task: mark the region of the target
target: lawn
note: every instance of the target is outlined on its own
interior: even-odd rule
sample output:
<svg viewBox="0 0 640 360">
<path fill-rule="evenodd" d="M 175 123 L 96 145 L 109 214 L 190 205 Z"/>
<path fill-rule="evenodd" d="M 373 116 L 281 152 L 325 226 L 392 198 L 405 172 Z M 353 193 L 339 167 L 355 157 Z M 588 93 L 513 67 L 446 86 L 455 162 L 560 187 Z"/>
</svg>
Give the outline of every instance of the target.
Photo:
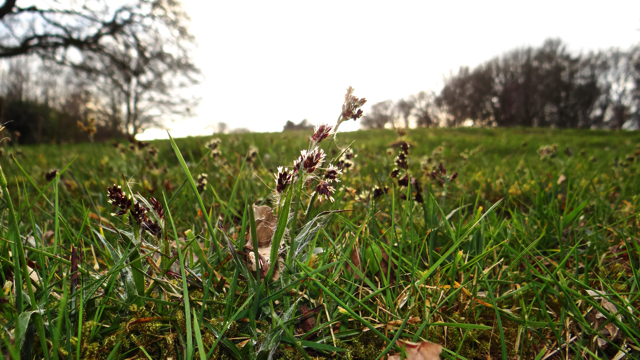
<svg viewBox="0 0 640 360">
<path fill-rule="evenodd" d="M 24 359 L 192 359 L 376 359 L 386 355 L 413 356 L 406 342 L 442 345 L 441 359 L 540 359 L 640 357 L 640 272 L 639 251 L 640 138 L 636 132 L 542 129 L 421 129 L 403 131 L 375 130 L 344 133 L 310 142 L 311 131 L 202 137 L 140 143 L 15 146 L 5 143 L 0 161 L 3 170 L 0 257 L 2 292 L 0 299 L 1 348 L 5 358 Z"/>
</svg>

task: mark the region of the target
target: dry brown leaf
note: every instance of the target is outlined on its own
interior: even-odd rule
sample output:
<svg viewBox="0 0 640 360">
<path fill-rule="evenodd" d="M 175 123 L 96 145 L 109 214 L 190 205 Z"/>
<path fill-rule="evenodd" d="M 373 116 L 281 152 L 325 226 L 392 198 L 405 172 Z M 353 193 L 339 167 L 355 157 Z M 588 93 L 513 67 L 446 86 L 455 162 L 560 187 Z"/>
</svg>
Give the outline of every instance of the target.
<svg viewBox="0 0 640 360">
<path fill-rule="evenodd" d="M 440 360 L 440 354 L 442 350 L 442 346 L 441 345 L 424 341 L 419 343 L 397 341 L 397 344 L 405 349 L 406 355 L 406 360 Z M 389 356 L 389 360 L 401 360 L 401 354 L 397 354 Z"/>
<path fill-rule="evenodd" d="M 620 336 L 619 328 L 611 322 L 606 323 L 608 317 L 596 309 L 592 309 L 588 315 L 592 328 L 595 329 L 601 328 L 598 333 L 601 337 L 596 338 L 596 342 L 600 348 L 604 349 L 608 346 L 608 342 L 606 339 L 613 341 L 617 340 Z M 601 300 L 601 306 L 613 315 L 618 311 L 616 306 L 599 293 L 591 290 L 586 290 L 586 292 L 596 300 Z M 616 317 L 620 321 L 622 321 L 622 317 L 619 313 Z"/>
<path fill-rule="evenodd" d="M 265 276 L 271 264 L 271 248 L 272 240 L 277 224 L 277 218 L 270 207 L 266 206 L 259 206 L 253 205 L 256 224 L 256 234 L 258 245 L 258 254 L 259 258 L 256 262 L 253 246 L 253 240 L 249 235 L 249 241 L 245 248 L 248 251 L 245 258 L 249 269 L 255 271 L 257 262 L 260 269 L 261 276 Z M 279 257 L 280 266 L 276 266 L 271 280 L 277 280 L 280 275 L 280 270 L 284 265 L 282 259 Z"/>
<path fill-rule="evenodd" d="M 390 329 L 396 327 L 400 327 L 403 322 L 403 320 L 395 320 L 388 323 L 387 324 L 387 328 Z M 412 317 L 407 320 L 407 324 L 410 325 L 414 325 L 420 323 L 421 321 L 420 317 Z"/>
<path fill-rule="evenodd" d="M 253 205 L 254 212 L 255 216 L 256 228 L 256 232 L 258 243 L 259 248 L 271 245 L 272 240 L 277 224 L 277 219 L 272 210 L 269 206 L 259 206 Z"/>
</svg>

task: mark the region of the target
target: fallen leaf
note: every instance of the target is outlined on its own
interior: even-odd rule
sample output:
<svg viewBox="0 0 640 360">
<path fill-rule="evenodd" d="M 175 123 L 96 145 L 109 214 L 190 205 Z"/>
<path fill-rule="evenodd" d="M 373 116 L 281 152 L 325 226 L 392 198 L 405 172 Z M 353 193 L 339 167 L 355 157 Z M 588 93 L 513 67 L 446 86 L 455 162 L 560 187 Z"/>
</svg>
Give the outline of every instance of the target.
<svg viewBox="0 0 640 360">
<path fill-rule="evenodd" d="M 442 346 L 441 345 L 424 341 L 419 343 L 397 341 L 398 346 L 402 346 L 406 353 L 406 360 L 440 360 L 440 354 L 442 350 Z M 401 360 L 401 354 L 397 354 L 389 356 L 389 360 Z"/>
<path fill-rule="evenodd" d="M 608 347 L 609 341 L 616 341 L 620 336 L 619 328 L 611 322 L 607 323 L 608 317 L 596 309 L 592 309 L 588 314 L 588 318 L 593 329 L 601 328 L 598 333 L 601 337 L 596 338 L 596 342 L 601 349 Z M 594 298 L 596 300 L 601 300 L 601 306 L 613 315 L 618 311 L 615 305 L 604 297 L 605 294 L 590 290 L 586 290 L 587 294 Z M 615 317 L 620 321 L 622 321 L 622 315 L 619 314 Z"/>
</svg>

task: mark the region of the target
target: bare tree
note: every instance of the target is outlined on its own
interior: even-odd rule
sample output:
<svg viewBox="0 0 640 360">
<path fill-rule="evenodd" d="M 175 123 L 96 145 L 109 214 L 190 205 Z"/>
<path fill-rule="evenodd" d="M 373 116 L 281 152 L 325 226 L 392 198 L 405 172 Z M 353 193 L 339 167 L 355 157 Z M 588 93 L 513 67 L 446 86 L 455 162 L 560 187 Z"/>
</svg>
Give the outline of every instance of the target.
<svg viewBox="0 0 640 360">
<path fill-rule="evenodd" d="M 419 127 L 431 127 L 438 126 L 439 124 L 438 114 L 439 110 L 435 103 L 436 95 L 432 92 L 421 91 L 417 94 L 411 96 L 411 100 L 414 104 L 413 113 L 416 119 L 416 125 Z"/>
<path fill-rule="evenodd" d="M 398 114 L 402 119 L 404 123 L 405 128 L 410 128 L 410 117 L 416 105 L 414 99 L 411 97 L 407 99 L 400 99 L 395 105 L 396 110 Z"/>
<path fill-rule="evenodd" d="M 395 117 L 396 111 L 392 100 L 387 100 L 374 104 L 361 121 L 361 126 L 365 129 L 384 128 L 388 123 L 395 128 Z"/>
<path fill-rule="evenodd" d="M 195 39 L 187 30 L 189 19 L 177 0 L 126 0 L 119 6 L 113 6 L 109 0 L 86 0 L 81 4 L 69 2 L 68 8 L 58 1 L 24 8 L 17 5 L 18 0 L 6 0 L 0 9 L 0 58 L 26 54 L 36 54 L 46 60 L 72 67 L 78 74 L 85 74 L 83 85 L 93 93 L 97 113 L 102 115 L 103 120 L 114 121 L 114 126 L 131 135 L 135 135 L 150 125 L 157 124 L 161 118 L 189 115 L 197 100 L 180 96 L 180 90 L 199 81 L 200 72 L 191 59 L 191 53 L 195 46 Z"/>
<path fill-rule="evenodd" d="M 158 14 L 157 10 L 158 6 L 162 7 L 162 1 L 141 0 L 136 2 L 120 2 L 120 6 L 115 6 L 106 0 L 85 0 L 81 3 L 73 2 L 64 3 L 60 1 L 40 2 L 36 5 L 31 2 L 16 0 L 4 0 L 0 6 L 0 58 L 6 58 L 37 53 L 41 55 L 64 57 L 71 48 L 83 52 L 102 52 L 105 47 L 104 41 L 119 36 L 126 28 L 143 24 L 145 18 L 151 18 Z M 29 4 L 21 7 L 21 3 Z"/>
</svg>

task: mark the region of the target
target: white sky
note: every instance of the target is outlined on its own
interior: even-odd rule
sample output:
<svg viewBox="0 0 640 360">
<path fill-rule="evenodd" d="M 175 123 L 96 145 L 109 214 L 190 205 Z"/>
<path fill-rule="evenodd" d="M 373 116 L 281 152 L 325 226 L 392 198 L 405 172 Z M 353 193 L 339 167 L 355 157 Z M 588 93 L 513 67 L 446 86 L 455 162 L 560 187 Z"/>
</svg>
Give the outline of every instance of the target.
<svg viewBox="0 0 640 360">
<path fill-rule="evenodd" d="M 356 96 L 368 98 L 368 105 L 388 99 L 396 100 L 424 90 L 440 90 L 443 78 L 463 65 L 474 66 L 512 49 L 528 45 L 540 46 L 547 37 L 561 38 L 571 51 L 577 52 L 612 47 L 626 48 L 640 41 L 640 1 L 347 1 L 205 1 L 183 0 L 192 19 L 191 30 L 200 45 L 194 59 L 205 75 L 205 81 L 194 90 L 203 99 L 192 119 L 166 124 L 174 137 L 212 134 L 216 122 L 226 122 L 232 128 L 248 128 L 254 131 L 280 131 L 287 120 L 298 122 L 305 118 L 316 124 L 323 122 L 334 124 L 338 116 L 346 88 L 353 85 Z M 145 139 L 166 137 L 165 130 L 151 129 L 138 138 Z M 356 130 L 359 124 L 350 121 L 341 130 Z"/>
</svg>

